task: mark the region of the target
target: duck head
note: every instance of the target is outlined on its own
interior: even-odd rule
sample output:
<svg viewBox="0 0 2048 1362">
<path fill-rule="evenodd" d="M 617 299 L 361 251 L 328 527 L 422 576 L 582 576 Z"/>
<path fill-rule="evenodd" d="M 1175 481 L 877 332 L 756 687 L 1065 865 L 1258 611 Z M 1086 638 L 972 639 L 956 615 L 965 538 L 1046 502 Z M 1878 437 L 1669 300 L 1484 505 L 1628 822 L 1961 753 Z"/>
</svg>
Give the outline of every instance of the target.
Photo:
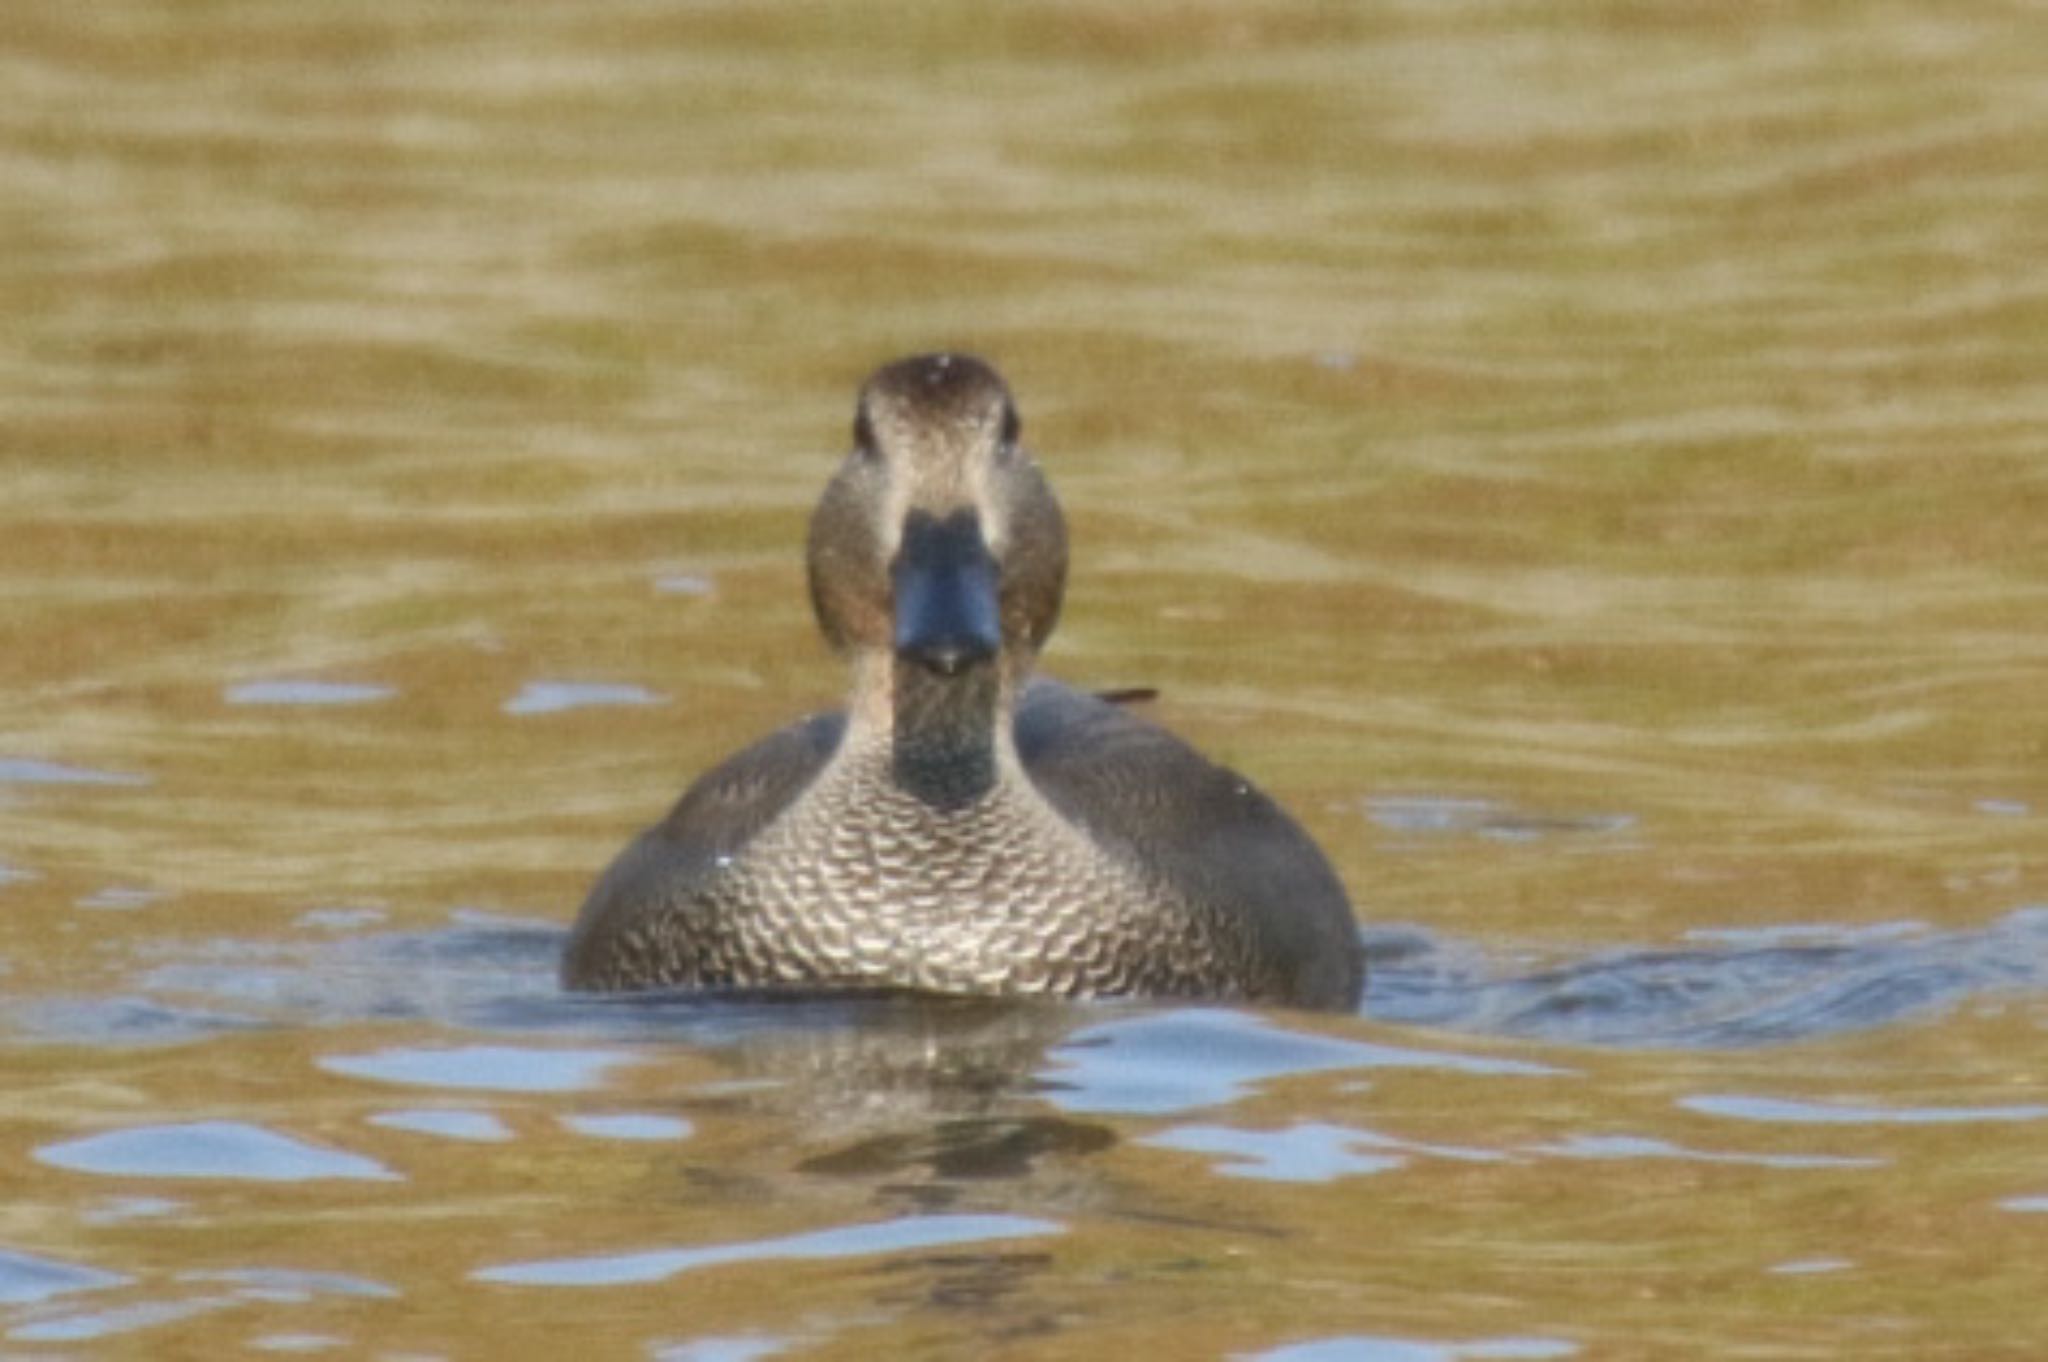
<svg viewBox="0 0 2048 1362">
<path fill-rule="evenodd" d="M 1013 684 L 1026 673 L 1052 631 L 1061 604 L 1066 566 L 1064 519 L 1042 475 L 1020 442 L 1020 423 L 1007 386 L 991 366 L 967 354 L 934 354 L 904 359 L 881 368 L 864 384 L 858 402 L 851 449 L 827 488 L 810 522 L 807 563 L 812 601 L 822 631 L 837 650 L 863 658 L 891 657 L 894 672 L 928 683 L 992 677 Z"/>
</svg>

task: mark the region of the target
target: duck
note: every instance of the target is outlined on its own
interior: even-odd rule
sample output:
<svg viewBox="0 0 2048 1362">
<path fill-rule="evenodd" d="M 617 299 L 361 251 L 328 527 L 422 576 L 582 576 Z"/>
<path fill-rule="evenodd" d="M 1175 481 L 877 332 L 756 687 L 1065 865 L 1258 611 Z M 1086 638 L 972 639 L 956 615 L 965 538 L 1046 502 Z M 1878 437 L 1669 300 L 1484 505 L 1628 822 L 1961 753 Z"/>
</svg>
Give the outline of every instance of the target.
<svg viewBox="0 0 2048 1362">
<path fill-rule="evenodd" d="M 1305 831 L 1255 786 L 1125 705 L 1035 672 L 1062 608 L 1068 564 L 1066 521 L 1041 468 L 1025 447 L 1011 389 L 988 362 L 961 352 L 905 357 L 879 368 L 858 391 L 851 445 L 808 523 L 808 594 L 819 629 L 851 674 L 844 709 L 808 717 L 755 742 L 695 780 L 663 820 L 628 844 L 590 890 L 564 947 L 560 980 L 570 990 L 903 991 L 944 994 L 1207 1001 L 1346 1011 L 1358 1008 L 1365 973 L 1358 929 L 1340 877 Z"/>
</svg>

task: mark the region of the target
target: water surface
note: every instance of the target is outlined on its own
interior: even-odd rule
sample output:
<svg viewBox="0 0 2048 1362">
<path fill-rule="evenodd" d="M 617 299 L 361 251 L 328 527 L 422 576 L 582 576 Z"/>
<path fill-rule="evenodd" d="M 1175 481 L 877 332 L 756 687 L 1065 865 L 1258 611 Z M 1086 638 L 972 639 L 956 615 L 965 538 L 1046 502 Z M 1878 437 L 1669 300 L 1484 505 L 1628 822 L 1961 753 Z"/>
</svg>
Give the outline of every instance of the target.
<svg viewBox="0 0 2048 1362">
<path fill-rule="evenodd" d="M 2048 529 L 2048 286 L 2041 271 L 2048 43 L 2027 7 L 1023 4 L 852 12 L 617 0 L 563 7 L 25 1 L 0 29 L 0 989 L 0 1352 L 53 1356 L 657 1357 L 2035 1358 L 2048 1328 L 2036 1281 L 2048 1224 L 2048 837 Z M 840 679 L 808 621 L 798 554 L 804 515 L 844 438 L 854 383 L 882 359 L 947 344 L 997 360 L 1073 524 L 1072 588 L 1047 666 L 1080 685 L 1157 687 L 1156 715 L 1261 782 L 1312 828 L 1355 893 L 1376 968 L 1361 1018 L 1121 1006 L 562 999 L 552 981 L 562 930 L 597 867 L 736 741 L 832 699 Z"/>
</svg>

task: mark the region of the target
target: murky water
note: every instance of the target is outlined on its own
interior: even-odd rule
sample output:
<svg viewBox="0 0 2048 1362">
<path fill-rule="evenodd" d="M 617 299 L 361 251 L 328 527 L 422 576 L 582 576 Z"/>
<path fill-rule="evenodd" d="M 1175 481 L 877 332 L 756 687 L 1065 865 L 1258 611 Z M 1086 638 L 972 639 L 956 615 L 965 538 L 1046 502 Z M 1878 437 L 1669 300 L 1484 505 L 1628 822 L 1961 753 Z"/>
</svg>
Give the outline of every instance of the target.
<svg viewBox="0 0 2048 1362">
<path fill-rule="evenodd" d="M 26 2 L 0 27 L 0 1302 L 7 1356 L 750 1357 L 2038 1358 L 2048 1346 L 2039 1266 L 2048 1247 L 2048 721 L 2047 34 L 2027 6 L 907 5 L 892 15 L 625 0 L 570 6 Z M 1075 529 L 1074 583 L 1049 667 L 1079 684 L 1159 686 L 1161 717 L 1296 809 L 1353 887 L 1376 963 L 1363 1018 L 1113 1006 L 564 999 L 551 984 L 562 929 L 596 868 L 709 760 L 837 690 L 805 610 L 796 545 L 867 368 L 934 345 L 968 345 L 1002 364 Z"/>
</svg>

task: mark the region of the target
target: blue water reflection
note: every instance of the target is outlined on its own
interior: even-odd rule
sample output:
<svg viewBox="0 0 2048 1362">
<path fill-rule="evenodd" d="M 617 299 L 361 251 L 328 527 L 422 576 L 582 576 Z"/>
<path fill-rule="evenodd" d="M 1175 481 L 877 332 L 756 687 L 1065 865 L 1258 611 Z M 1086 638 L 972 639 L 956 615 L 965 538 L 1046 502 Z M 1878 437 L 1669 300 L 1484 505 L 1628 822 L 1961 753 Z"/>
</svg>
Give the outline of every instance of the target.
<svg viewBox="0 0 2048 1362">
<path fill-rule="evenodd" d="M 1943 931 L 1913 920 L 1850 926 L 1807 922 L 1729 929 L 1698 928 L 1689 933 L 1698 949 L 1619 949 L 1532 969 L 1526 961 L 1502 962 L 1472 943 L 1441 940 L 1417 928 L 1377 927 L 1365 933 L 1372 961 L 1366 1008 L 1376 1019 L 1565 1043 L 1647 1047 L 1742 1047 L 1790 1042 L 1873 1027 L 1942 1011 L 1972 997 L 2048 991 L 2048 908 L 2028 904 L 1972 930 Z"/>
<path fill-rule="evenodd" d="M 1539 1338 L 1504 1338 L 1455 1343 L 1437 1343 L 1391 1337 L 1351 1336 L 1288 1345 L 1258 1354 L 1242 1355 L 1249 1362 L 1497 1362 L 1565 1358 L 1578 1354 L 1578 1345 L 1562 1340 Z"/>
<path fill-rule="evenodd" d="M 73 901 L 75 906 L 82 909 L 97 910 L 130 911 L 151 905 L 168 897 L 166 891 L 138 885 L 109 885 Z"/>
<path fill-rule="evenodd" d="M 795 1340 L 760 1337 L 730 1337 L 701 1339 L 670 1345 L 658 1345 L 650 1351 L 654 1362 L 753 1362 L 785 1351 L 795 1344 Z"/>
<path fill-rule="evenodd" d="M 128 1128 L 43 1146 L 34 1153 L 37 1161 L 67 1170 L 114 1176 L 223 1179 L 268 1182 L 295 1182 L 328 1179 L 391 1180 L 398 1176 L 371 1159 L 310 1144 L 254 1125 L 237 1122 L 213 1121 Z"/>
<path fill-rule="evenodd" d="M 1219 1126 L 1188 1126 L 1167 1130 L 1138 1142 L 1151 1146 L 1225 1156 L 1212 1170 L 1224 1176 L 1273 1181 L 1326 1182 L 1340 1177 L 1367 1175 L 1401 1168 L 1409 1161 L 1401 1154 L 1360 1152 L 1359 1133 L 1319 1123 L 1303 1123 L 1284 1131 L 1262 1132 Z"/>
<path fill-rule="evenodd" d="M 1558 1076 L 1568 1071 L 1534 1063 L 1443 1051 L 1408 1048 L 1285 1030 L 1259 1016 L 1220 1009 L 1186 1009 L 1125 1017 L 1075 1031 L 1053 1051 L 1051 1065 L 1041 1073 L 1048 1101 L 1075 1112 L 1162 1114 L 1226 1105 L 1273 1078 L 1334 1070 L 1421 1069 L 1490 1076 Z"/>
<path fill-rule="evenodd" d="M 9 1330 L 9 1338 L 24 1342 L 82 1342 L 155 1327 L 230 1307 L 237 1303 L 231 1298 L 200 1298 L 174 1301 L 149 1301 L 102 1311 L 64 1315 L 26 1323 Z"/>
<path fill-rule="evenodd" d="M 471 1274 L 476 1280 L 523 1285 L 590 1287 L 631 1285 L 658 1281 L 700 1268 L 765 1260 L 826 1259 L 874 1255 L 1063 1233 L 1063 1227 L 1055 1222 L 1008 1215 L 937 1215 L 905 1217 L 875 1224 L 836 1228 L 759 1241 L 547 1260 L 485 1268 Z"/>
<path fill-rule="evenodd" d="M 326 1297 L 360 1300 L 397 1300 L 403 1293 L 377 1280 L 344 1273 L 253 1267 L 180 1272 L 174 1279 L 181 1286 L 197 1285 L 217 1288 L 204 1294 L 165 1299 L 134 1300 L 96 1310 L 71 1309 L 26 1320 L 9 1329 L 8 1338 L 20 1342 L 53 1343 L 85 1342 L 154 1328 L 206 1314 L 252 1304 L 295 1305 Z M 315 1338 L 324 1346 L 344 1346 L 346 1341 L 325 1335 L 274 1333 L 252 1340 L 250 1345 L 265 1351 L 310 1351 Z M 93 1285 L 127 1285 L 132 1279 L 98 1274 L 109 1279 Z M 6 1263 L 0 1260 L 0 1285 L 6 1281 Z M 0 1303 L 11 1299 L 0 1293 Z"/>
<path fill-rule="evenodd" d="M 1808 923 L 1695 931 L 1695 949 L 1611 951 L 1547 965 L 1414 928 L 1377 926 L 1364 933 L 1372 961 L 1365 1009 L 1372 1020 L 1435 1028 L 1444 1047 L 1420 1062 L 1447 1065 L 1457 1031 L 1572 1045 L 1705 1048 L 1754 1046 L 1844 1033 L 1954 1006 L 1965 999 L 2048 990 L 2048 908 L 2028 906 L 1973 930 L 1941 931 L 1908 920 L 1842 928 Z M 890 1009 L 859 997 L 803 1002 L 694 995 L 592 998 L 561 995 L 554 974 L 565 932 L 558 926 L 457 911 L 443 930 L 279 943 L 212 942 L 140 972 L 140 998 L 31 999 L 3 1014 L 38 1036 L 96 1043 L 181 1042 L 256 1023 L 411 1018 L 503 1029 L 727 1046 L 766 1032 L 865 1022 Z M 1173 1081 L 1146 1098 L 1134 1072 L 1109 1110 L 1178 1110 L 1230 1100 L 1245 1085 L 1279 1073 L 1377 1066 L 1372 1049 L 1346 1037 L 1302 1035 L 1207 1008 L 1227 1037 L 1204 1033 L 1186 1009 L 1139 1020 L 1098 1007 L 1057 1056 L 1041 1075 L 1060 1101 L 1075 1108 L 1099 1097 L 1094 1079 L 1128 1058 L 1149 1073 L 1194 1067 L 1210 1090 Z M 309 910 L 300 921 L 325 935 L 372 923 L 384 909 L 341 906 Z M 1245 1064 L 1241 1080 L 1216 1064 Z"/>
<path fill-rule="evenodd" d="M 224 690 L 223 697 L 230 704 L 250 706 L 343 706 L 368 704 L 388 699 L 397 693 L 393 686 L 369 683 L 346 683 L 299 679 L 269 679 L 231 685 Z"/>
<path fill-rule="evenodd" d="M 635 706 L 663 703 L 665 697 L 637 685 L 548 681 L 527 682 L 518 695 L 501 706 L 504 713 L 519 716 L 553 713 L 586 707 Z"/>
<path fill-rule="evenodd" d="M 0 784 L 49 784 L 139 786 L 150 784 L 149 778 L 138 774 L 105 771 L 46 760 L 25 758 L 0 758 Z"/>
<path fill-rule="evenodd" d="M 537 1093 L 574 1091 L 599 1087 L 611 1068 L 632 1062 L 633 1056 L 617 1050 L 548 1049 L 497 1045 L 475 1045 L 455 1047 L 399 1047 L 364 1055 L 325 1057 L 318 1062 L 323 1071 L 401 1085 L 454 1089 Z"/>
<path fill-rule="evenodd" d="M 1849 1270 L 1855 1266 L 1851 1260 L 1840 1258 L 1813 1258 L 1788 1261 L 1771 1266 L 1768 1270 L 1771 1275 L 1794 1276 L 1824 1275 Z"/>
<path fill-rule="evenodd" d="M 2048 1105 L 2035 1104 L 1948 1107 L 1928 1106 L 1901 1107 L 1872 1104 L 1849 1105 L 1736 1094 L 1710 1094 L 1682 1098 L 1679 1103 L 1682 1108 L 1702 1114 L 1764 1123 L 1847 1125 L 1932 1125 L 2023 1122 L 2048 1119 Z"/>
<path fill-rule="evenodd" d="M 346 1346 L 347 1340 L 339 1336 L 307 1333 L 283 1333 L 258 1336 L 250 1340 L 248 1346 L 255 1351 L 296 1354 L 330 1351 Z"/>
<path fill-rule="evenodd" d="M 82 1212 L 80 1218 L 81 1222 L 90 1225 L 109 1225 L 164 1217 L 176 1214 L 185 1209 L 186 1203 L 172 1198 L 156 1196 L 114 1196 L 100 1199 Z"/>
<path fill-rule="evenodd" d="M 1258 1131 L 1225 1126 L 1193 1125 L 1172 1128 L 1138 1141 L 1152 1146 L 1227 1156 L 1231 1161 L 1218 1164 L 1214 1170 L 1221 1175 L 1275 1181 L 1322 1182 L 1340 1177 L 1377 1173 L 1405 1166 L 1413 1155 L 1465 1162 L 1503 1162 L 1511 1156 L 1500 1152 L 1466 1147 L 1428 1145 L 1374 1132 L 1317 1122 L 1299 1122 L 1281 1131 Z"/>
<path fill-rule="evenodd" d="M 1495 800 L 1431 795 L 1373 797 L 1364 802 L 1368 818 L 1388 831 L 1415 836 L 1462 834 L 1498 841 L 1527 843 L 1558 835 L 1613 834 L 1632 830 L 1638 822 L 1634 815 L 1622 813 L 1588 813 L 1550 814 L 1525 811 Z M 1615 846 L 1634 844 L 1616 841 Z"/>
<path fill-rule="evenodd" d="M 1533 1147 L 1530 1152 L 1571 1159 L 1600 1160 L 1668 1159 L 1678 1161 L 1791 1169 L 1808 1168 L 1863 1168 L 1884 1166 L 1886 1160 L 1868 1157 L 1741 1152 L 1700 1150 L 1655 1138 L 1621 1135 L 1594 1136 L 1580 1134 L 1557 1143 Z"/>
<path fill-rule="evenodd" d="M 66 1294 L 108 1288 L 125 1284 L 133 1279 L 123 1275 L 7 1249 L 0 1249 L 0 1304 L 14 1305 L 39 1301 Z"/>
<path fill-rule="evenodd" d="M 241 1298 L 282 1303 L 300 1303 L 324 1296 L 364 1299 L 398 1299 L 402 1293 L 394 1287 L 376 1280 L 344 1273 L 272 1268 L 232 1268 L 228 1269 L 190 1271 L 179 1274 L 179 1281 L 219 1283 L 236 1287 Z"/>
</svg>

